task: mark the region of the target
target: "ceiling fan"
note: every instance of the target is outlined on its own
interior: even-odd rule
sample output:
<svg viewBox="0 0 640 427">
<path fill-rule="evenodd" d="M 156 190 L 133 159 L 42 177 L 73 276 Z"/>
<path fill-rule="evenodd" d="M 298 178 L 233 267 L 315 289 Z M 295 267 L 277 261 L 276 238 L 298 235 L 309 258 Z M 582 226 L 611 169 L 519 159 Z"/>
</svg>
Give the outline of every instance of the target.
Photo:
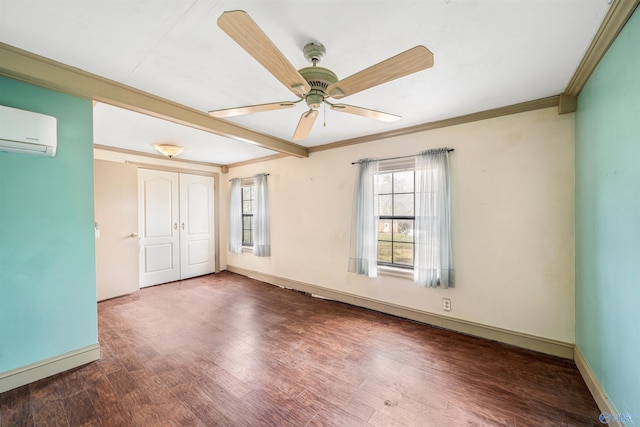
<svg viewBox="0 0 640 427">
<path fill-rule="evenodd" d="M 296 96 L 298 100 L 246 106 L 219 110 L 209 111 L 211 116 L 220 118 L 290 108 L 304 100 L 310 109 L 302 114 L 292 139 L 296 141 L 304 139 L 308 136 L 318 114 L 318 109 L 324 102 L 333 110 L 371 118 L 387 122 L 398 120 L 400 116 L 355 106 L 329 102 L 328 98 L 339 99 L 426 69 L 433 66 L 433 55 L 425 46 L 417 46 L 341 80 L 329 69 L 317 65 L 326 52 L 323 45 L 309 42 L 303 49 L 304 56 L 314 65 L 297 70 L 292 65 L 245 11 L 237 10 L 224 12 L 217 21 L 219 27 L 224 31 Z"/>
</svg>

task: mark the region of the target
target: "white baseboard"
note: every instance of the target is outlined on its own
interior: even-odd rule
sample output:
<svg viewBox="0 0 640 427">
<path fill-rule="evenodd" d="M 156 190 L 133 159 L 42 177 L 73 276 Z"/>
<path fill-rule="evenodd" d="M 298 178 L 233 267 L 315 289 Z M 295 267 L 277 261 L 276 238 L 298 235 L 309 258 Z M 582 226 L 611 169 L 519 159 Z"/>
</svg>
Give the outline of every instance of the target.
<svg viewBox="0 0 640 427">
<path fill-rule="evenodd" d="M 625 427 L 625 424 L 614 419 L 618 413 L 599 382 L 588 363 L 582 354 L 578 346 L 576 344 L 574 351 L 574 360 L 579 371 L 602 414 L 608 414 L 614 417 L 608 418 L 608 422 L 603 422 L 602 425 L 617 426 Z"/>
<path fill-rule="evenodd" d="M 366 308 L 436 326 L 462 333 L 492 340 L 564 358 L 574 359 L 573 344 L 480 324 L 421 311 L 377 300 L 302 282 L 262 273 L 227 264 L 227 270 L 242 275 L 277 286 L 296 290 L 361 307 Z"/>
<path fill-rule="evenodd" d="M 100 359 L 100 347 L 99 343 L 66 353 L 28 365 L 8 371 L 0 373 L 0 393 L 25 385 L 56 374 Z"/>
</svg>

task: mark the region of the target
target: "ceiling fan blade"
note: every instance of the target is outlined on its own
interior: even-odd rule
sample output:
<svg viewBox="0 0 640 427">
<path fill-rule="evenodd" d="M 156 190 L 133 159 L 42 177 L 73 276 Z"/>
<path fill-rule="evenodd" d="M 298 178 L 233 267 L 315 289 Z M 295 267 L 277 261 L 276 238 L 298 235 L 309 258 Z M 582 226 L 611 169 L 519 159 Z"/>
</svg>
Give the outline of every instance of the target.
<svg viewBox="0 0 640 427">
<path fill-rule="evenodd" d="M 372 66 L 337 82 L 331 85 L 327 89 L 327 93 L 334 98 L 342 98 L 359 92 L 429 68 L 433 66 L 433 55 L 425 46 L 417 46 Z"/>
<path fill-rule="evenodd" d="M 221 118 L 255 113 L 260 112 L 292 108 L 298 101 L 294 102 L 282 102 L 245 106 L 226 109 L 209 111 L 208 114 L 214 117 Z"/>
<path fill-rule="evenodd" d="M 318 110 L 309 110 L 302 114 L 299 121 L 298 125 L 294 133 L 293 137 L 293 141 L 298 141 L 307 138 L 316 119 L 318 115 Z"/>
<path fill-rule="evenodd" d="M 224 31 L 275 77 L 297 96 L 302 96 L 310 91 L 310 86 L 300 74 L 246 12 L 240 10 L 224 12 L 219 18 L 217 22 L 219 27 Z"/>
<path fill-rule="evenodd" d="M 331 110 L 357 115 L 374 119 L 386 122 L 392 122 L 401 119 L 401 116 L 360 107 L 343 104 L 330 104 Z"/>
</svg>

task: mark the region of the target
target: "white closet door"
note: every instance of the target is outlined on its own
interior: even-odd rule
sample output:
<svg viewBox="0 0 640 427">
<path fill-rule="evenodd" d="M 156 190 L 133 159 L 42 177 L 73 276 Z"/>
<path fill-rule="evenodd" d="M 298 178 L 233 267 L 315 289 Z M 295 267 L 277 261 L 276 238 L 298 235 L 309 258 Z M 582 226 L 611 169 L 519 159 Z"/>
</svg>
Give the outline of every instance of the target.
<svg viewBox="0 0 640 427">
<path fill-rule="evenodd" d="M 139 225 L 141 250 L 140 255 L 140 288 L 173 281 L 180 279 L 180 255 L 179 204 L 178 173 L 143 169 L 139 169 Z"/>
<path fill-rule="evenodd" d="M 180 174 L 180 242 L 181 278 L 184 279 L 214 272 L 214 229 L 213 215 L 214 177 L 184 174 Z"/>
</svg>

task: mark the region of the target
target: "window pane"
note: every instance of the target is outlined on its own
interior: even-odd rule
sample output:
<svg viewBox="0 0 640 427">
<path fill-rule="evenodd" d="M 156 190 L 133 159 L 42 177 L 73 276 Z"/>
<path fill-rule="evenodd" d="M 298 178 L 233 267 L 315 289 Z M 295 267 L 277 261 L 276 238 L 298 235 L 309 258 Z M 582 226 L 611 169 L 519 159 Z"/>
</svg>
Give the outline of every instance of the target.
<svg viewBox="0 0 640 427">
<path fill-rule="evenodd" d="M 393 174 L 393 182 L 394 186 L 393 189 L 394 193 L 414 192 L 414 171 L 405 171 L 403 172 L 397 172 Z"/>
<path fill-rule="evenodd" d="M 377 194 L 392 193 L 392 173 L 385 173 L 383 174 L 376 174 L 376 186 L 375 193 Z"/>
<path fill-rule="evenodd" d="M 413 242 L 413 234 L 414 220 L 393 220 L 393 240 L 396 242 Z"/>
<path fill-rule="evenodd" d="M 392 261 L 392 243 L 390 242 L 378 242 L 378 262 L 382 262 L 391 263 Z"/>
<path fill-rule="evenodd" d="M 245 214 L 251 214 L 252 212 L 252 201 L 243 201 L 242 208 L 242 213 Z"/>
<path fill-rule="evenodd" d="M 389 216 L 393 215 L 392 206 L 392 202 L 393 198 L 391 194 L 387 195 L 382 195 L 378 196 L 378 201 L 379 205 L 378 214 L 380 216 Z"/>
<path fill-rule="evenodd" d="M 243 233 L 243 245 L 247 246 L 248 245 L 252 245 L 252 235 L 251 230 L 244 230 Z"/>
<path fill-rule="evenodd" d="M 393 262 L 396 264 L 400 264 L 409 266 L 413 266 L 413 243 L 393 243 Z"/>
<path fill-rule="evenodd" d="M 250 216 L 243 216 L 243 229 L 251 229 L 252 227 L 252 217 Z"/>
<path fill-rule="evenodd" d="M 379 220 L 378 227 L 378 240 L 386 240 L 391 241 L 392 234 L 392 220 Z"/>
<path fill-rule="evenodd" d="M 414 216 L 414 193 L 408 194 L 395 194 L 394 197 L 393 216 Z"/>
</svg>

